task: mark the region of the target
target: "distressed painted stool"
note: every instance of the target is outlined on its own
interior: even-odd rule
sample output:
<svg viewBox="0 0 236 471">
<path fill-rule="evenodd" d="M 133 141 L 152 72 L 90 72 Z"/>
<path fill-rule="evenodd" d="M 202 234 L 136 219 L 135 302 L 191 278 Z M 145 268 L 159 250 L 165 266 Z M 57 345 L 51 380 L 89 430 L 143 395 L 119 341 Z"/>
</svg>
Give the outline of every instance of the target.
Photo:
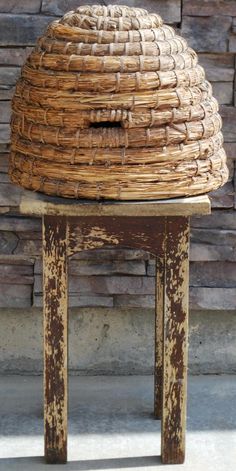
<svg viewBox="0 0 236 471">
<path fill-rule="evenodd" d="M 43 224 L 44 330 L 44 413 L 45 435 L 45 458 L 48 463 L 65 463 L 67 459 L 67 362 L 68 332 L 67 328 L 68 288 L 67 261 L 69 257 L 79 251 L 98 248 L 108 245 L 122 246 L 142 249 L 155 255 L 157 260 L 156 292 L 155 341 L 155 378 L 154 411 L 155 417 L 162 420 L 162 442 L 161 451 L 163 463 L 183 463 L 185 454 L 186 391 L 187 369 L 188 304 L 189 266 L 189 216 L 210 213 L 210 199 L 206 196 L 143 202 L 113 202 L 77 201 L 47 196 L 30 192 L 21 199 L 20 212 L 25 215 L 42 216 Z"/>
</svg>

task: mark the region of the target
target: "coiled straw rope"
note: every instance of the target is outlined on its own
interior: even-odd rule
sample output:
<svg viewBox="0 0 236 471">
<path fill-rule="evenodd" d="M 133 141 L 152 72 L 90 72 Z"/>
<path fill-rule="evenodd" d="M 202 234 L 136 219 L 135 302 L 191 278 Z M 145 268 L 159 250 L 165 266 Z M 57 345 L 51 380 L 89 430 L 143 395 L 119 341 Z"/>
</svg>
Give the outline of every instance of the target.
<svg viewBox="0 0 236 471">
<path fill-rule="evenodd" d="M 206 81 L 204 70 L 198 63 L 197 55 L 171 27 L 165 25 L 158 14 L 149 14 L 145 9 L 120 6 L 85 6 L 69 12 L 49 25 L 44 36 L 40 38 L 23 68 L 12 103 L 12 138 L 9 174 L 13 182 L 31 190 L 72 198 L 136 200 L 134 199 L 158 199 L 199 194 L 215 189 L 227 182 L 228 174 L 217 101 L 212 97 L 211 85 Z"/>
</svg>

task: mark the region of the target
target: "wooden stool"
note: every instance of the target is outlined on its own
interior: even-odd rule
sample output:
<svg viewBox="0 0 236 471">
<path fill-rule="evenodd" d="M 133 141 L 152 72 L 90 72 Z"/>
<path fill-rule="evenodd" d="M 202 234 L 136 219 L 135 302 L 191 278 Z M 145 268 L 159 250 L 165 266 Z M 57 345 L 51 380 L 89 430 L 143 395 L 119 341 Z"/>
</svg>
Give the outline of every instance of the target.
<svg viewBox="0 0 236 471">
<path fill-rule="evenodd" d="M 70 256 L 82 250 L 95 249 L 108 245 L 112 245 L 142 249 L 155 255 L 157 260 L 156 291 L 155 354 L 155 377 L 154 416 L 162 420 L 162 440 L 161 453 L 163 463 L 183 463 L 185 454 L 186 390 L 187 368 L 188 304 L 189 266 L 189 215 L 210 214 L 210 202 L 208 196 L 202 196 L 180 199 L 144 202 L 114 202 L 78 201 L 52 197 L 28 192 L 27 196 L 22 197 L 20 208 L 22 215 L 43 216 L 43 232 L 44 352 L 44 412 L 45 434 L 45 458 L 48 463 L 65 463 L 67 459 L 67 402 L 68 286 L 67 261 Z"/>
</svg>

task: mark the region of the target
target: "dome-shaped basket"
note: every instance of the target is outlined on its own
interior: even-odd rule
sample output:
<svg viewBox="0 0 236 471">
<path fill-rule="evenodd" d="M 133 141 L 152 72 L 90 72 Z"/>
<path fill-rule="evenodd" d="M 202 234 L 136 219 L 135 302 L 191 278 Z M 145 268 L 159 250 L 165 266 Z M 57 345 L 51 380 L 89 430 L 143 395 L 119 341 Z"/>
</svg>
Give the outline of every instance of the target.
<svg viewBox="0 0 236 471">
<path fill-rule="evenodd" d="M 171 27 L 167 26 L 157 14 L 149 14 L 146 10 L 121 6 L 82 6 L 50 24 L 44 36 L 38 42 L 23 68 L 12 103 L 13 112 L 11 125 L 12 133 L 11 155 L 9 173 L 12 181 L 28 189 L 65 197 L 75 198 L 129 200 L 146 199 L 157 199 L 202 194 L 219 187 L 227 181 L 228 174 L 221 130 L 222 125 L 217 102 L 212 96 L 211 86 L 205 79 L 204 69 L 198 64 L 197 55 Z"/>
</svg>

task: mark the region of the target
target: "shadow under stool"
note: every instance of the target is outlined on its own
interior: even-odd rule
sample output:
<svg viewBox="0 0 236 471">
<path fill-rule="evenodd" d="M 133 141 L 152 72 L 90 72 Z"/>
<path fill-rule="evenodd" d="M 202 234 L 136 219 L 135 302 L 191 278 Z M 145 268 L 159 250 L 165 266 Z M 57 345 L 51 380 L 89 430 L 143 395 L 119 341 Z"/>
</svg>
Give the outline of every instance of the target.
<svg viewBox="0 0 236 471">
<path fill-rule="evenodd" d="M 95 249 L 110 245 L 141 249 L 155 255 L 156 259 L 155 361 L 154 416 L 162 421 L 161 434 L 161 450 L 162 462 L 172 464 L 183 463 L 185 454 L 186 393 L 187 373 L 187 342 L 188 332 L 189 242 L 190 216 L 210 214 L 210 202 L 207 196 L 201 196 L 154 201 L 116 202 L 103 202 L 67 199 L 51 197 L 37 193 L 25 192 L 21 199 L 20 210 L 23 215 L 42 216 L 43 242 L 43 304 L 44 326 L 44 406 L 45 458 L 47 463 L 67 463 L 67 401 L 68 323 L 68 258 L 79 251 Z"/>
</svg>

